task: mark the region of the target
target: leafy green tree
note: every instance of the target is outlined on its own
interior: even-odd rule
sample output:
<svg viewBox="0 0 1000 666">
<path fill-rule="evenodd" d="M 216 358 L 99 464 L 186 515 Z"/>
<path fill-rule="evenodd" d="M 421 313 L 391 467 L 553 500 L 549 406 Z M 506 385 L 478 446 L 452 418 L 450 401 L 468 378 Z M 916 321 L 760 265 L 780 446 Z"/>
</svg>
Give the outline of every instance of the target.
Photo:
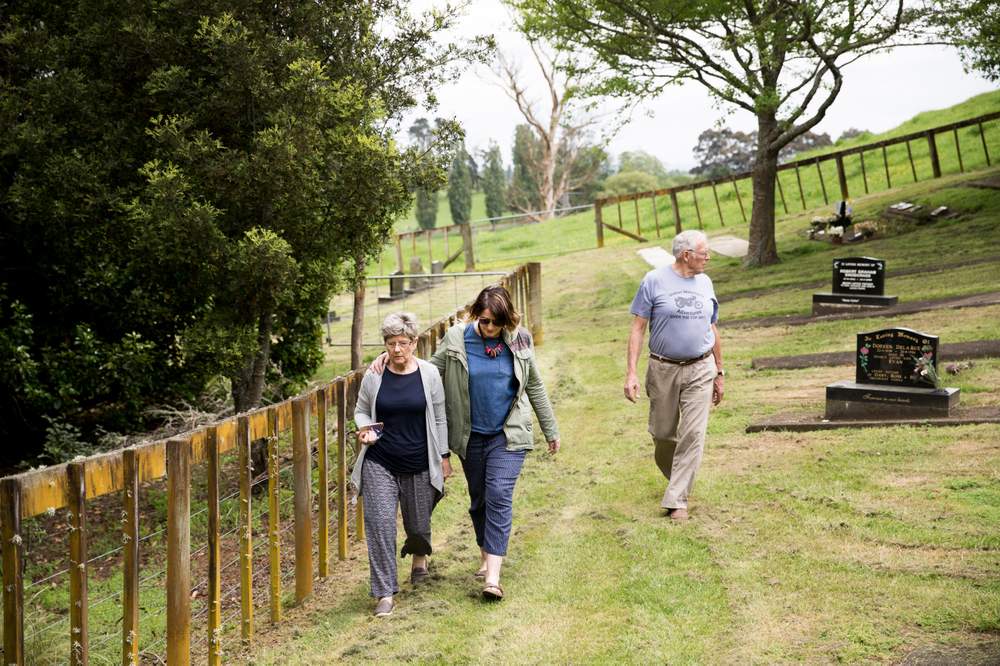
<svg viewBox="0 0 1000 666">
<path fill-rule="evenodd" d="M 667 178 L 667 170 L 658 158 L 644 151 L 638 150 L 634 151 L 626 151 L 619 154 L 617 173 L 634 172 L 641 172 L 653 176 L 657 182 L 661 182 Z"/>
<path fill-rule="evenodd" d="M 459 143 L 458 147 L 455 152 L 448 178 L 448 197 L 453 224 L 467 224 L 471 216 L 471 205 L 472 187 L 468 156 L 463 143 Z"/>
<path fill-rule="evenodd" d="M 1000 81 L 1000 5 L 994 0 L 945 0 L 937 5 L 933 16 L 936 23 L 943 28 L 943 36 L 949 41 L 959 46 L 966 69 L 976 70 L 992 81 Z"/>
<path fill-rule="evenodd" d="M 640 192 L 655 191 L 658 187 L 658 180 L 651 174 L 641 171 L 632 170 L 617 173 L 605 179 L 601 195 L 603 197 L 616 196 Z"/>
<path fill-rule="evenodd" d="M 452 25 L 451 13 L 412 16 L 403 1 L 308 3 L 279 0 L 266 6 L 215 0 L 192 4 L 178 0 L 155 4 L 101 0 L 84 4 L 27 1 L 5 6 L 0 62 L 0 210 L 0 367 L 0 437 L 39 444 L 55 414 L 88 437 L 101 428 L 125 431 L 151 426 L 150 405 L 195 403 L 213 377 L 227 376 L 237 412 L 258 405 L 267 387 L 278 396 L 299 388 L 321 362 L 320 323 L 333 289 L 356 276 L 358 260 L 377 252 L 416 187 L 441 183 L 445 153 L 398 147 L 388 127 L 455 72 L 447 65 L 489 50 L 436 43 L 433 34 Z"/>
<path fill-rule="evenodd" d="M 538 211 L 542 205 L 542 199 L 540 193 L 540 181 L 536 166 L 540 164 L 542 151 L 541 142 L 536 136 L 530 125 L 526 124 L 521 124 L 515 127 L 514 143 L 512 153 L 512 166 L 513 172 L 508 189 L 507 200 L 508 207 L 524 211 Z"/>
<path fill-rule="evenodd" d="M 512 0 L 523 20 L 522 29 L 529 35 L 554 41 L 561 48 L 591 59 L 590 67 L 576 69 L 591 77 L 582 83 L 588 93 L 636 99 L 658 96 L 668 85 L 691 80 L 703 85 L 720 103 L 752 113 L 757 120 L 758 138 L 753 165 L 753 209 L 749 234 L 748 264 L 758 266 L 778 262 L 774 231 L 776 176 L 779 152 L 795 138 L 817 126 L 839 94 L 843 84 L 843 67 L 866 54 L 892 47 L 905 30 L 918 27 L 927 16 L 907 0 L 880 3 L 867 0 L 757 0 L 698 3 L 675 0 Z"/>
<path fill-rule="evenodd" d="M 486 215 L 491 218 L 501 217 L 506 210 L 505 201 L 506 179 L 500 148 L 492 142 L 484 157 L 485 163 L 482 176 L 482 185 L 485 197 Z"/>
<path fill-rule="evenodd" d="M 421 229 L 433 229 L 436 225 L 438 210 L 438 200 L 437 191 L 419 187 L 415 191 L 416 204 L 415 202 L 417 223 Z M 434 143 L 434 135 L 433 130 L 427 118 L 420 117 L 409 127 L 409 134 L 413 143 L 422 151 L 430 151 Z"/>
</svg>

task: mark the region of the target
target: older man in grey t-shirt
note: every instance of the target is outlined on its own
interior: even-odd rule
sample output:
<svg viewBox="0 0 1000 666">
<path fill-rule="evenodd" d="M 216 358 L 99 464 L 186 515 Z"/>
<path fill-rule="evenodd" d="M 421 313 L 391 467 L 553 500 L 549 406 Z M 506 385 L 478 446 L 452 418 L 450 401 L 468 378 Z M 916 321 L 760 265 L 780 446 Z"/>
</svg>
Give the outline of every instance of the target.
<svg viewBox="0 0 1000 666">
<path fill-rule="evenodd" d="M 628 342 L 627 374 L 624 387 L 625 397 L 635 403 L 639 393 L 637 369 L 638 358 L 647 326 L 650 330 L 649 361 L 646 379 L 646 391 L 650 400 L 649 431 L 655 441 L 655 460 L 669 482 L 661 504 L 673 520 L 687 520 L 688 499 L 701 461 L 710 405 L 719 403 L 723 396 L 723 372 L 721 347 L 716 324 L 719 306 L 711 279 L 703 273 L 710 257 L 705 234 L 694 230 L 678 233 L 673 242 L 674 264 L 651 271 L 645 275 L 631 306 L 634 317 Z"/>
</svg>

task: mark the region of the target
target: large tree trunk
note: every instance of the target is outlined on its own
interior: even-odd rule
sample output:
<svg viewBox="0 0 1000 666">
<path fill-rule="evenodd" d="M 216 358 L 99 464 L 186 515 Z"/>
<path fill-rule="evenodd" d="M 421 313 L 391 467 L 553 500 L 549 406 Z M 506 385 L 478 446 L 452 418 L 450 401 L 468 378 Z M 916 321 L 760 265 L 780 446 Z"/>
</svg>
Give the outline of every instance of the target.
<svg viewBox="0 0 1000 666">
<path fill-rule="evenodd" d="M 364 275 L 365 269 L 365 262 L 363 257 L 358 257 L 355 262 L 355 283 L 352 320 L 351 335 L 351 368 L 356 369 L 361 367 L 363 363 L 363 328 L 365 309 L 365 298 L 366 284 Z"/>
<path fill-rule="evenodd" d="M 261 401 L 267 368 L 270 358 L 271 332 L 271 313 L 263 313 L 258 320 L 258 350 L 248 361 L 238 376 L 231 378 L 235 413 L 242 413 L 259 406 Z M 255 477 L 265 471 L 267 462 L 267 439 L 262 439 L 251 442 L 251 456 L 252 474 Z M 254 494 L 262 492 L 263 486 L 258 484 L 253 487 Z"/>
<path fill-rule="evenodd" d="M 266 372 L 270 357 L 271 333 L 271 313 L 265 313 L 258 318 L 258 345 L 257 350 L 237 376 L 231 378 L 232 382 L 232 394 L 236 413 L 241 413 L 259 406 L 263 391 Z"/>
<path fill-rule="evenodd" d="M 778 151 L 770 149 L 771 137 L 775 134 L 776 122 L 774 116 L 760 115 L 758 119 L 758 144 L 752 171 L 753 202 L 749 233 L 749 248 L 745 262 L 746 266 L 756 267 L 774 264 L 779 261 L 775 239 L 775 192 L 778 158 Z"/>
</svg>

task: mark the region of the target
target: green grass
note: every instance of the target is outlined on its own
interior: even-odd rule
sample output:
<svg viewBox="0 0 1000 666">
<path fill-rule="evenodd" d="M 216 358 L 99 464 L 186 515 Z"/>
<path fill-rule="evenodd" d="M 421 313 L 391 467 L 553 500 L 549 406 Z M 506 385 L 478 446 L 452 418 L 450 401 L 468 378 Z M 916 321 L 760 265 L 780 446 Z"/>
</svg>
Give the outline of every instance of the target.
<svg viewBox="0 0 1000 666">
<path fill-rule="evenodd" d="M 453 224 L 449 202 L 446 189 L 437 191 L 438 199 L 438 213 L 435 227 L 442 227 Z M 485 203 L 485 194 L 481 191 L 473 191 L 470 220 L 475 221 L 487 218 Z M 419 225 L 416 216 L 416 205 L 414 200 L 406 217 L 401 218 L 394 226 L 397 233 L 419 229 Z"/>
<path fill-rule="evenodd" d="M 543 271 L 545 343 L 537 353 L 559 419 L 564 450 L 555 458 L 539 452 L 530 455 L 516 492 L 514 530 L 503 579 L 508 598 L 500 605 L 483 605 L 472 578 L 478 555 L 465 512 L 468 496 L 461 478 L 453 479 L 434 517 L 433 579 L 428 587 L 414 591 L 404 584 L 395 616 L 382 622 L 371 619 L 363 546 L 355 543 L 352 556 L 314 601 L 305 605 L 251 657 L 258 664 L 334 662 L 505 663 L 899 663 L 916 647 L 978 645 L 1000 633 L 1000 478 L 1000 425 L 746 434 L 748 422 L 789 409 L 822 412 L 825 384 L 852 376 L 852 367 L 752 371 L 749 363 L 755 356 L 852 349 L 855 332 L 894 323 L 937 334 L 945 342 L 1000 337 L 1000 306 L 917 313 L 894 320 L 875 318 L 786 327 L 721 329 L 728 373 L 726 400 L 712 412 L 705 457 L 687 525 L 670 525 L 657 508 L 665 483 L 655 467 L 645 426 L 647 404 L 632 405 L 621 398 L 630 300 L 647 267 L 635 253 L 638 243 L 613 241 L 609 247 L 544 258 Z M 963 177 L 954 177 L 858 202 L 860 215 L 872 214 L 902 195 L 927 203 L 944 203 L 963 212 L 958 219 L 903 229 L 855 250 L 888 259 L 888 291 L 912 299 L 998 288 L 997 262 L 966 267 L 965 259 L 996 254 L 1000 192 L 962 187 Z M 767 269 L 743 270 L 738 261 L 713 257 L 709 269 L 719 293 L 737 297 L 722 305 L 723 320 L 809 310 L 811 289 L 796 288 L 796 283 L 830 279 L 830 259 L 851 251 L 805 240 L 807 216 L 780 218 L 777 232 L 784 261 Z M 946 383 L 961 388 L 965 407 L 1000 403 L 1000 359 L 982 359 Z M 573 222 L 568 218 L 495 235 L 507 237 L 573 244 Z M 937 271 L 893 278 L 893 271 L 916 266 Z M 749 289 L 780 289 L 773 295 L 737 298 Z"/>
</svg>

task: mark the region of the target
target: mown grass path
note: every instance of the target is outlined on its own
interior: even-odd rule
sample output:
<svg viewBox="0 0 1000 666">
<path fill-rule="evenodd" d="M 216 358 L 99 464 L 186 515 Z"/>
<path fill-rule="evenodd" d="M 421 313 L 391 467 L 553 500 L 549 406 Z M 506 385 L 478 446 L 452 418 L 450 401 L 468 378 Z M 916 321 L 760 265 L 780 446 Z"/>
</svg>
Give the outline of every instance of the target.
<svg viewBox="0 0 1000 666">
<path fill-rule="evenodd" d="M 254 663 L 329 663 L 337 660 L 442 663 L 651 663 L 898 662 L 913 649 L 942 645 L 977 646 L 996 656 L 1000 622 L 1000 426 L 908 428 L 747 435 L 743 429 L 752 418 L 793 407 L 822 409 L 824 384 L 852 374 L 851 366 L 785 370 L 751 371 L 753 355 L 850 349 L 855 331 L 886 325 L 884 320 L 837 321 L 803 327 L 723 330 L 728 382 L 726 401 L 712 413 L 705 460 L 687 524 L 671 524 L 657 507 L 664 483 L 654 464 L 645 424 L 647 404 L 632 405 L 621 398 L 629 302 L 646 267 L 629 247 L 582 253 L 547 261 L 544 266 L 545 342 L 538 356 L 560 420 L 564 450 L 554 458 L 537 451 L 529 457 L 515 499 L 515 529 L 503 580 L 509 598 L 496 605 L 482 604 L 473 576 L 478 555 L 467 517 L 464 481 L 456 477 L 434 517 L 433 582 L 415 592 L 404 581 L 397 611 L 389 620 L 371 619 L 364 546 L 353 547 L 354 560 L 336 567 L 336 576 L 306 607 L 291 610 L 291 626 L 279 629 L 253 657 Z M 1000 305 L 983 308 L 913 313 L 895 324 L 941 333 L 943 341 L 1000 337 Z M 1000 361 L 988 358 L 955 379 L 965 405 L 1000 404 Z M 925 246 L 956 238 L 953 228 L 915 230 L 909 239 L 916 263 L 926 260 Z M 783 281 L 819 262 L 827 273 L 828 258 L 794 254 L 772 274 Z M 710 267 L 720 293 L 747 287 L 725 259 Z M 996 273 L 978 273 L 983 290 L 1000 280 Z M 737 301 L 722 308 L 754 313 L 754 304 Z M 993 215 L 999 203 L 991 199 L 976 215 Z M 958 265 L 952 287 L 965 282 Z M 985 230 L 976 217 L 962 223 Z"/>
</svg>

